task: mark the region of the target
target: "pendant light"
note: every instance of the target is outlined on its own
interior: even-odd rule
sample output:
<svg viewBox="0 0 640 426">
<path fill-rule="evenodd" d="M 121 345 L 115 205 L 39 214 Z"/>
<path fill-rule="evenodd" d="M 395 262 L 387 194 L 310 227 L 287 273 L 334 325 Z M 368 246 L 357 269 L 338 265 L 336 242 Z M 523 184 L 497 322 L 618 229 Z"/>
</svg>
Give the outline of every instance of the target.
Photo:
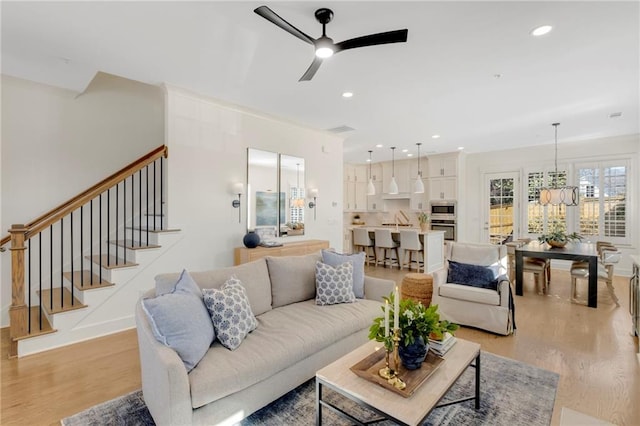
<svg viewBox="0 0 640 426">
<path fill-rule="evenodd" d="M 417 178 L 414 184 L 414 193 L 420 194 L 424 193 L 424 185 L 422 179 L 422 175 L 420 167 L 420 149 L 421 143 L 415 143 L 418 147 L 418 171 Z"/>
<path fill-rule="evenodd" d="M 299 178 L 299 168 L 300 164 L 296 162 L 297 174 L 296 193 L 296 197 L 291 199 L 291 203 L 292 207 L 299 208 L 303 208 L 304 206 L 304 200 L 305 199 L 300 196 L 301 189 L 300 191 Z"/>
<path fill-rule="evenodd" d="M 579 188 L 574 186 L 566 186 L 558 188 L 557 185 L 558 174 L 557 167 L 557 130 L 560 123 L 553 123 L 552 125 L 555 129 L 555 173 L 553 179 L 553 183 L 550 188 L 544 187 L 540 188 L 539 199 L 539 203 L 542 205 L 556 205 L 577 206 L 579 202 Z"/>
<path fill-rule="evenodd" d="M 371 196 L 376 194 L 375 193 L 375 187 L 372 180 L 372 154 L 373 150 L 368 150 L 369 156 L 369 177 L 367 189 L 367 195 Z"/>
<path fill-rule="evenodd" d="M 392 175 L 389 186 L 389 194 L 398 194 L 399 190 L 398 191 L 398 186 L 395 179 L 395 161 L 394 152 L 396 148 L 397 147 L 391 147 L 392 153 Z"/>
</svg>

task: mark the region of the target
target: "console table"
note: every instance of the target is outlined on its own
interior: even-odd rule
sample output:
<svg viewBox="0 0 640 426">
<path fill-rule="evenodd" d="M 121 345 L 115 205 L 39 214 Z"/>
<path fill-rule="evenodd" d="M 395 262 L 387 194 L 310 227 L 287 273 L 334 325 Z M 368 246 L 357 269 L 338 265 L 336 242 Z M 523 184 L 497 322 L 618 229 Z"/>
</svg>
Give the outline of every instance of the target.
<svg viewBox="0 0 640 426">
<path fill-rule="evenodd" d="M 264 247 L 260 246 L 251 249 L 244 247 L 236 247 L 234 250 L 234 264 L 237 265 L 249 262 L 268 256 L 297 256 L 314 253 L 324 249 L 329 248 L 329 240 L 304 240 L 289 243 L 285 243 L 281 246 L 273 247 Z"/>
</svg>

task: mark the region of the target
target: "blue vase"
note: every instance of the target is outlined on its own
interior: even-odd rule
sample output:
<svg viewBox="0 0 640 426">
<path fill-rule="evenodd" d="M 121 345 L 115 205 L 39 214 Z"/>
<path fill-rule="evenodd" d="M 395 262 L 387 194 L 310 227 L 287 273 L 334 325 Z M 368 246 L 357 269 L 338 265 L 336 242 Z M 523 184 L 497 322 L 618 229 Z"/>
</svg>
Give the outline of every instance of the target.
<svg viewBox="0 0 640 426">
<path fill-rule="evenodd" d="M 413 343 L 407 346 L 400 344 L 399 349 L 399 356 L 404 367 L 409 370 L 414 370 L 421 367 L 422 364 L 426 357 L 429 348 L 422 337 L 417 337 Z"/>
<path fill-rule="evenodd" d="M 249 248 L 253 248 L 257 247 L 260 242 L 260 236 L 253 231 L 250 231 L 244 236 L 243 241 L 245 247 Z"/>
</svg>

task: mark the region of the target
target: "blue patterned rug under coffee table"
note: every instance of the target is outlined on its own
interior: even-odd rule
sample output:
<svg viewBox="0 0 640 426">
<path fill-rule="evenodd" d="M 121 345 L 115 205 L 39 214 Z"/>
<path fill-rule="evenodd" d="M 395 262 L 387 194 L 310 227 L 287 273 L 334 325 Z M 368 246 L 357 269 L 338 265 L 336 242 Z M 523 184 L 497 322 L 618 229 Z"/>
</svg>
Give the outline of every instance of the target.
<svg viewBox="0 0 640 426">
<path fill-rule="evenodd" d="M 482 351 L 481 386 L 481 406 L 477 411 L 474 407 L 474 401 L 434 409 L 423 424 L 428 425 L 490 425 L 494 426 L 535 425 L 550 425 L 559 377 L 556 373 Z M 256 412 L 241 423 L 245 426 L 315 425 L 315 380 L 309 380 L 266 407 Z M 106 425 L 128 425 L 132 426 L 155 425 L 144 403 L 141 390 L 104 403 L 62 420 L 64 426 Z M 469 367 L 444 397 L 443 401 L 454 400 L 473 394 L 475 387 L 475 370 Z M 326 389 L 324 397 L 342 404 L 348 412 L 363 420 L 378 418 L 375 414 Z M 323 415 L 324 423 L 334 425 L 349 425 L 347 421 L 324 409 Z M 385 426 L 391 422 L 381 422 Z M 428 381 L 422 386 L 428 386 Z"/>
</svg>

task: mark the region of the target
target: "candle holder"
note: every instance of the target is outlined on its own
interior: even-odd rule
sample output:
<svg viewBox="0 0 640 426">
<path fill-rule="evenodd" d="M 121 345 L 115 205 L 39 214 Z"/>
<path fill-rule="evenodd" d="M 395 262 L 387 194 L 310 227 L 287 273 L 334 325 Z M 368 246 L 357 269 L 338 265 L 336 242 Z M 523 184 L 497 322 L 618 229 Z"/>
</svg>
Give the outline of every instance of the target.
<svg viewBox="0 0 640 426">
<path fill-rule="evenodd" d="M 397 389 L 402 390 L 406 388 L 406 383 L 398 376 L 400 369 L 399 349 L 400 335 L 400 328 L 395 328 L 393 336 L 393 346 L 394 370 L 391 370 L 394 376 L 388 379 L 388 383 L 392 385 Z"/>
<path fill-rule="evenodd" d="M 389 367 L 389 361 L 390 353 L 385 344 L 385 367 L 384 367 L 379 370 L 379 376 L 383 378 L 388 380 L 394 377 L 395 375 L 394 371 Z"/>
</svg>

